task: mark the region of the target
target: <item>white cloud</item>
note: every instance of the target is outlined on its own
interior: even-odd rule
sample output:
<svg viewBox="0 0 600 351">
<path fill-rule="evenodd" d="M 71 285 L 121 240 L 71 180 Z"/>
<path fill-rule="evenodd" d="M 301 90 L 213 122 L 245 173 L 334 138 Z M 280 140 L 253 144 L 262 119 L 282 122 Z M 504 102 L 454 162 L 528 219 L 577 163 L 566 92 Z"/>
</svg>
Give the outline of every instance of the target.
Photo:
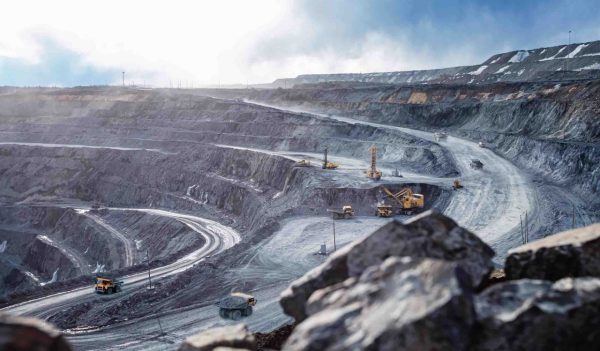
<svg viewBox="0 0 600 351">
<path fill-rule="evenodd" d="M 281 55 L 255 54 L 258 47 L 276 37 L 289 49 L 314 40 L 315 36 L 327 35 L 314 28 L 313 20 L 297 10 L 291 1 L 272 0 L 170 1 L 122 1 L 108 0 L 95 2 L 62 0 L 46 1 L 19 0 L 3 5 L 4 20 L 0 22 L 0 55 L 23 59 L 28 62 L 43 64 L 42 50 L 36 42 L 36 37 L 48 36 L 62 46 L 79 54 L 85 64 L 126 71 L 128 80 L 166 86 L 171 81 L 175 84 L 180 81 L 184 84 L 249 83 L 268 82 L 280 77 L 288 77 L 306 73 L 386 71 L 406 69 L 434 68 L 446 64 L 459 64 L 471 61 L 475 55 L 468 50 L 458 50 L 442 59 L 429 48 L 414 49 L 407 37 L 391 37 L 381 32 L 371 32 L 357 38 L 350 48 L 341 52 L 333 45 L 326 45 L 315 50 L 297 50 Z M 115 82 L 119 82 L 121 77 L 115 77 Z"/>
</svg>

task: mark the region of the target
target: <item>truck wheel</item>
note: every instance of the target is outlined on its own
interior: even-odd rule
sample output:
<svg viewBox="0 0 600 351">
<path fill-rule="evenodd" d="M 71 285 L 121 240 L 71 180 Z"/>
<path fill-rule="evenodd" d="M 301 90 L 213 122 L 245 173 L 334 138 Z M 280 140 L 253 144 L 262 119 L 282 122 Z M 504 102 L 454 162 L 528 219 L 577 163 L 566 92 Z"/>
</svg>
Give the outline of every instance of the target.
<svg viewBox="0 0 600 351">
<path fill-rule="evenodd" d="M 231 317 L 232 319 L 237 321 L 237 320 L 241 319 L 242 315 L 241 311 L 240 310 L 236 310 L 231 313 Z"/>
<path fill-rule="evenodd" d="M 350 217 L 350 216 L 347 212 L 345 215 L 344 213 L 344 218 L 347 219 L 351 218 Z"/>
<path fill-rule="evenodd" d="M 109 294 L 113 294 L 115 292 L 114 289 L 115 288 L 109 288 L 108 291 Z"/>
<path fill-rule="evenodd" d="M 223 309 L 219 309 L 219 316 L 222 318 L 227 318 L 227 314 L 225 310 Z"/>
<path fill-rule="evenodd" d="M 253 310 L 252 306 L 247 306 L 244 312 L 244 316 L 248 316 L 252 315 L 253 311 Z"/>
</svg>

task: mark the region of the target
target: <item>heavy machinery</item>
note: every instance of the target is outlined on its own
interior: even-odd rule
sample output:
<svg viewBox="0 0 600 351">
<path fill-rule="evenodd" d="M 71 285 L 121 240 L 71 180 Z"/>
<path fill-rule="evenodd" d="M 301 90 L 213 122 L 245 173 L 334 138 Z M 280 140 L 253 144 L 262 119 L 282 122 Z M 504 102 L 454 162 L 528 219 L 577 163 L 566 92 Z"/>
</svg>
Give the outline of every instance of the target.
<svg viewBox="0 0 600 351">
<path fill-rule="evenodd" d="M 483 168 L 483 164 L 480 160 L 476 159 L 472 159 L 470 165 L 471 168 L 476 169 L 481 169 Z"/>
<path fill-rule="evenodd" d="M 380 180 L 382 175 L 381 171 L 377 170 L 376 165 L 377 154 L 377 150 L 375 145 L 371 145 L 373 146 L 370 148 L 371 156 L 371 165 L 369 169 L 367 171 L 367 177 L 372 179 L 375 180 Z"/>
<path fill-rule="evenodd" d="M 123 290 L 122 289 L 123 281 L 118 280 L 117 278 L 109 275 L 97 275 L 96 280 L 95 288 L 95 292 L 101 294 L 112 294 Z"/>
<path fill-rule="evenodd" d="M 455 190 L 463 188 L 463 186 L 460 181 L 461 180 L 455 179 L 453 182 L 453 189 Z"/>
<path fill-rule="evenodd" d="M 398 169 L 394 169 L 392 172 L 392 176 L 395 177 L 401 177 L 399 178 L 403 177 L 402 174 L 399 173 Z"/>
<path fill-rule="evenodd" d="M 310 167 L 311 165 L 310 161 L 303 159 L 298 161 L 297 161 L 295 165 L 297 167 Z"/>
<path fill-rule="evenodd" d="M 341 211 L 339 210 L 330 210 L 328 211 L 332 212 L 333 219 L 348 219 L 353 217 L 354 215 L 354 211 L 351 205 L 346 205 L 344 206 L 343 206 Z"/>
<path fill-rule="evenodd" d="M 478 143 L 478 145 L 479 147 L 484 148 L 486 147 L 485 143 L 481 141 Z"/>
<path fill-rule="evenodd" d="M 444 140 L 447 139 L 447 134 L 444 132 L 435 132 L 434 134 L 436 141 Z"/>
<path fill-rule="evenodd" d="M 423 195 L 414 193 L 410 187 L 407 187 L 395 194 L 385 187 L 383 187 L 384 192 L 390 197 L 394 199 L 397 203 L 399 207 L 398 213 L 410 215 L 423 209 L 425 204 L 425 200 Z"/>
<path fill-rule="evenodd" d="M 329 149 L 325 148 L 324 153 L 324 159 L 322 167 L 324 169 L 337 169 L 339 165 L 335 163 L 331 162 L 328 162 L 327 156 L 328 154 L 328 150 Z"/>
<path fill-rule="evenodd" d="M 391 205 L 383 204 L 379 204 L 377 205 L 376 216 L 379 217 L 389 217 L 393 216 L 393 208 Z"/>
<path fill-rule="evenodd" d="M 254 296 L 247 294 L 239 292 L 233 292 L 228 296 L 222 299 L 215 305 L 219 307 L 219 316 L 222 318 L 238 320 L 243 316 L 245 317 L 250 316 L 253 312 L 253 306 L 256 306 L 257 300 Z"/>
</svg>

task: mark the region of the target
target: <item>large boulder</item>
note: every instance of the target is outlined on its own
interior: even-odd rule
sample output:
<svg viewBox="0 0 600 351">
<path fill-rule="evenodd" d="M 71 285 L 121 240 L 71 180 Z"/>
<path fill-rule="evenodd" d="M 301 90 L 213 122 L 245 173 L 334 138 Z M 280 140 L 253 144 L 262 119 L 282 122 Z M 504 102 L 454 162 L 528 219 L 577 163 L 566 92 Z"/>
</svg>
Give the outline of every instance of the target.
<svg viewBox="0 0 600 351">
<path fill-rule="evenodd" d="M 358 350 L 363 349 L 380 350 L 466 350 L 469 345 L 469 337 L 475 318 L 472 293 L 471 280 L 459 264 L 439 260 L 390 257 L 381 264 L 366 269 L 360 277 L 351 277 L 341 283 L 316 291 L 311 297 L 307 306 L 309 318 L 297 325 L 284 346 L 284 350 Z"/>
<path fill-rule="evenodd" d="M 600 279 L 587 277 L 585 278 L 565 278 L 556 282 L 526 279 L 501 283 L 486 290 L 476 298 L 477 324 L 473 350 L 527 350 L 531 351 L 562 350 L 597 350 L 600 345 Z"/>
<path fill-rule="evenodd" d="M 368 267 L 380 265 L 386 258 L 394 256 L 400 257 L 404 256 L 441 259 L 459 264 L 470 278 L 474 286 L 479 286 L 493 268 L 492 258 L 494 254 L 493 250 L 475 235 L 457 225 L 453 220 L 435 211 L 428 211 L 404 223 L 397 221 L 390 222 L 363 239 L 347 246 L 336 252 L 322 265 L 312 270 L 296 281 L 282 293 L 280 302 L 285 313 L 293 317 L 299 322 L 307 317 L 305 306 L 306 302 L 314 291 L 339 283 L 351 277 L 359 277 Z"/>
<path fill-rule="evenodd" d="M 256 345 L 254 336 L 249 332 L 244 324 L 237 324 L 239 325 L 209 329 L 187 338 L 181 346 L 180 345 L 179 351 L 211 351 L 220 348 L 242 350 L 254 350 Z"/>
<path fill-rule="evenodd" d="M 23 351 L 28 351 L 32 350 L 41 351 L 71 351 L 70 346 L 58 330 L 43 321 L 33 318 L 26 318 L 13 316 L 5 314 L 0 314 L 0 350 Z"/>
<path fill-rule="evenodd" d="M 505 265 L 505 271 L 508 279 L 520 279 L 524 278 L 550 280 L 554 281 L 565 277 L 600 276 L 600 223 L 589 226 L 560 233 L 524 245 L 510 250 Z"/>
</svg>

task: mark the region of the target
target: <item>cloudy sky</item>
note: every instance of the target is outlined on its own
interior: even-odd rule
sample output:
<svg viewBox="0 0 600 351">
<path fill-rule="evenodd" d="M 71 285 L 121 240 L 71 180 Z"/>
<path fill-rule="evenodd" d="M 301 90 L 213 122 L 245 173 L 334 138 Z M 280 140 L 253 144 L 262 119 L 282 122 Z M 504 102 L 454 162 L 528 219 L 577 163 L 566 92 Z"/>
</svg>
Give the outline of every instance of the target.
<svg viewBox="0 0 600 351">
<path fill-rule="evenodd" d="M 0 14 L 0 85 L 53 85 L 64 86 L 120 83 L 122 70 L 126 72 L 126 82 L 164 86 L 270 82 L 277 78 L 309 73 L 362 72 L 422 69 L 479 63 L 498 52 L 563 44 L 568 41 L 568 30 L 573 30 L 572 42 L 600 40 L 600 1 L 568 0 L 529 1 L 525 0 L 438 0 L 396 0 L 244 0 L 94 1 L 68 0 L 38 1 L 20 0 L 3 2 Z"/>
</svg>

